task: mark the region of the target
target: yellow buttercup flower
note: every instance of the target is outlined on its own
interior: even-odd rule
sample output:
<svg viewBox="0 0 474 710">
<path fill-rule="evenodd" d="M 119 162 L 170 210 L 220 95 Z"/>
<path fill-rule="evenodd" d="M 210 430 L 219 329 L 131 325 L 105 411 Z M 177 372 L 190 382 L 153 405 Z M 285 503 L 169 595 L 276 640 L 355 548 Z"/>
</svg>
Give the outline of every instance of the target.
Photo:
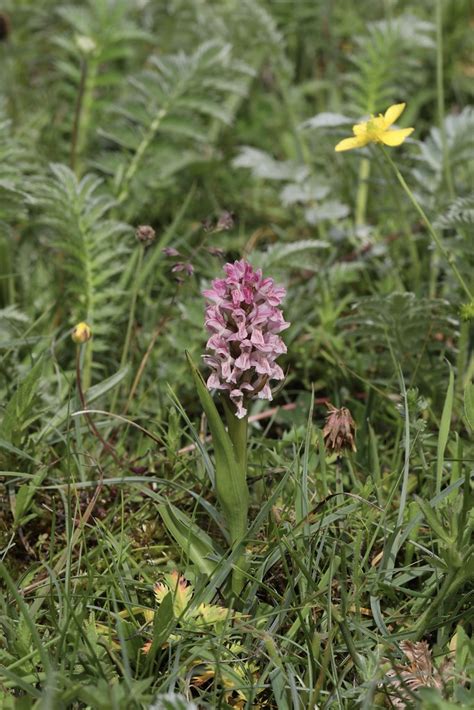
<svg viewBox="0 0 474 710">
<path fill-rule="evenodd" d="M 398 129 L 391 129 L 392 125 L 399 117 L 405 108 L 406 103 L 401 103 L 390 106 L 386 111 L 384 115 L 380 114 L 376 117 L 373 116 L 366 122 L 354 125 L 353 128 L 354 137 L 343 139 L 334 147 L 337 152 L 349 150 L 363 147 L 370 143 L 381 143 L 393 147 L 401 145 L 404 141 L 414 130 L 414 128 Z"/>
<path fill-rule="evenodd" d="M 82 344 L 88 341 L 92 336 L 91 329 L 88 324 L 84 322 L 79 322 L 74 328 L 71 336 L 73 341 L 78 344 Z"/>
</svg>

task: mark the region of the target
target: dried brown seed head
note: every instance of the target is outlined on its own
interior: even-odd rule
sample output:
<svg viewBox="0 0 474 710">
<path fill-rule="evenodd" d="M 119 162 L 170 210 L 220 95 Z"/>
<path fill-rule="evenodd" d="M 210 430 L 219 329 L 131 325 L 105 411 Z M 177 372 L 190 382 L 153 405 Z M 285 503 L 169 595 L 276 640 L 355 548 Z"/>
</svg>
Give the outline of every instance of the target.
<svg viewBox="0 0 474 710">
<path fill-rule="evenodd" d="M 344 450 L 350 449 L 356 453 L 355 436 L 355 423 L 349 410 L 345 407 L 337 408 L 328 403 L 327 406 L 329 410 L 323 431 L 323 437 L 327 450 L 338 454 Z"/>
<path fill-rule="evenodd" d="M 154 242 L 156 235 L 155 230 L 151 226 L 147 225 L 140 225 L 136 230 L 135 235 L 137 240 L 142 243 L 146 247 L 150 245 Z"/>
</svg>

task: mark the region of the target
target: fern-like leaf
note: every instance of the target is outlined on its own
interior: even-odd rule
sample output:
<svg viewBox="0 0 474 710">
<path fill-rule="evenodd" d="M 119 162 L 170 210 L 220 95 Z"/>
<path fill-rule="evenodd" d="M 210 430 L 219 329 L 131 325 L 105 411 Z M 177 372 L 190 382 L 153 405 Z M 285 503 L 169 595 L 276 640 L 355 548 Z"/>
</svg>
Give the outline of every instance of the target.
<svg viewBox="0 0 474 710">
<path fill-rule="evenodd" d="M 108 151 L 99 162 L 100 170 L 114 175 L 118 203 L 126 201 L 134 184 L 150 186 L 162 177 L 171 173 L 170 164 L 177 170 L 190 163 L 209 157 L 216 126 L 231 123 L 236 106 L 228 100 L 236 96 L 241 97 L 245 94 L 252 71 L 247 65 L 233 60 L 230 45 L 212 40 L 202 44 L 191 54 L 180 53 L 163 57 L 154 55 L 149 58 L 146 69 L 131 80 L 120 105 L 111 109 L 110 126 L 100 132 L 114 149 Z M 128 160 L 123 168 L 123 150 L 128 154 Z M 120 146 L 122 152 L 118 154 L 115 146 Z"/>
<path fill-rule="evenodd" d="M 37 187 L 37 199 L 43 210 L 41 220 L 48 226 L 50 243 L 57 255 L 58 272 L 56 278 L 64 282 L 66 299 L 63 305 L 67 312 L 66 316 L 71 324 L 79 320 L 87 320 L 96 335 L 105 334 L 122 313 L 121 294 L 116 286 L 117 278 L 123 268 L 125 255 L 128 250 L 124 236 L 131 231 L 127 225 L 109 218 L 110 211 L 115 204 L 114 200 L 100 190 L 102 179 L 90 174 L 79 180 L 69 168 L 61 164 L 51 164 L 53 177 Z M 101 346 L 99 338 L 95 349 Z"/>
<path fill-rule="evenodd" d="M 351 74 L 348 92 L 356 114 L 374 113 L 383 109 L 395 100 L 407 98 L 414 86 L 422 84 L 423 66 L 420 53 L 411 51 L 414 45 L 422 49 L 432 49 L 434 45 L 432 37 L 434 30 L 433 25 L 410 14 L 405 14 L 388 22 L 384 20 L 368 24 L 367 34 L 356 38 L 356 50 L 351 58 L 356 70 Z"/>
</svg>

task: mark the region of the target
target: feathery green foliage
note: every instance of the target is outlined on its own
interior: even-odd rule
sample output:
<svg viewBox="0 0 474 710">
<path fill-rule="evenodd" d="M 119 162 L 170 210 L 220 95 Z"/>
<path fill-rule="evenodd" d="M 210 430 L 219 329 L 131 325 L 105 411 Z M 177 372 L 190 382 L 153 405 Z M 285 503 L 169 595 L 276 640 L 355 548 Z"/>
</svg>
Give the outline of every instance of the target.
<svg viewBox="0 0 474 710">
<path fill-rule="evenodd" d="M 0 9 L 0 603 L 0 707 L 123 710 L 222 708 L 468 708 L 473 706 L 472 582 L 474 577 L 472 467 L 474 406 L 473 305 L 454 276 L 453 265 L 471 289 L 473 268 L 473 122 L 470 0 L 314 1 L 256 0 L 80 0 L 76 2 L 6 0 Z M 223 262 L 244 258 L 286 287 L 283 368 L 287 377 L 271 403 L 257 399 L 249 404 L 247 491 L 232 488 L 235 461 L 216 409 L 200 378 L 205 342 L 202 290 L 222 273 Z M 376 144 L 340 155 L 333 147 L 358 121 L 400 102 L 408 103 L 399 123 L 416 129 L 402 147 L 386 149 L 413 195 L 411 200 Z M 333 451 L 328 404 L 349 409 L 356 426 L 355 450 Z M 91 341 L 73 343 L 71 329 L 83 320 L 93 329 Z M 202 413 L 194 382 L 198 381 L 209 420 Z M 197 367 L 190 373 L 185 350 Z"/>
</svg>

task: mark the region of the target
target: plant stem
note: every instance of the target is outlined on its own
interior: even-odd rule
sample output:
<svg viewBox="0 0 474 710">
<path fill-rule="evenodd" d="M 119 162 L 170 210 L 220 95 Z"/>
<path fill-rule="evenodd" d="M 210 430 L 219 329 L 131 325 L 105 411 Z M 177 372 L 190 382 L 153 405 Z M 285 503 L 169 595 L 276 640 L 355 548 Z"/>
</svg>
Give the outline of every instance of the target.
<svg viewBox="0 0 474 710">
<path fill-rule="evenodd" d="M 424 636 L 433 615 L 447 597 L 453 595 L 456 590 L 465 579 L 460 570 L 458 569 L 450 569 L 446 575 L 436 596 L 428 607 L 421 616 L 415 626 L 416 629 L 415 640 L 420 640 Z"/>
<path fill-rule="evenodd" d="M 81 66 L 81 75 L 76 105 L 75 112 L 71 146 L 71 154 L 70 161 L 71 169 L 77 174 L 81 174 L 80 166 L 77 165 L 78 161 L 85 148 L 89 124 L 93 105 L 94 93 L 98 67 L 96 61 L 84 59 Z"/>
<path fill-rule="evenodd" d="M 406 243 L 411 261 L 414 285 L 414 290 L 419 293 L 421 288 L 421 266 L 416 243 L 412 235 L 408 218 L 400 199 L 398 191 L 394 191 L 392 195 L 395 205 L 401 226 L 406 238 Z M 387 186 L 390 181 L 390 176 L 384 161 L 378 161 L 378 165 L 382 172 Z"/>
<path fill-rule="evenodd" d="M 240 471 L 241 479 L 241 484 L 247 488 L 247 460 L 248 438 L 248 416 L 240 419 L 234 414 L 229 403 L 223 399 L 224 403 L 224 408 L 228 429 L 229 436 L 231 440 L 236 460 Z M 248 502 L 246 509 L 240 511 L 240 515 L 235 516 L 229 527 L 232 549 L 243 541 L 247 532 L 248 506 Z M 244 571 L 246 567 L 246 555 L 244 550 L 236 561 L 232 577 L 232 591 L 238 596 L 242 589 L 244 581 Z"/>
<path fill-rule="evenodd" d="M 357 228 L 365 223 L 368 195 L 368 182 L 370 175 L 370 161 L 366 158 L 362 158 L 359 166 L 358 183 L 358 187 L 356 201 L 356 211 L 355 222 Z"/>
<path fill-rule="evenodd" d="M 123 203 L 128 197 L 130 184 L 140 164 L 143 157 L 158 131 L 163 120 L 166 116 L 168 112 L 168 103 L 160 109 L 148 129 L 138 147 L 131 161 L 119 186 L 119 193 L 117 199 L 118 204 Z"/>
<path fill-rule="evenodd" d="M 137 264 L 134 274 L 132 295 L 131 298 L 128 322 L 120 363 L 119 369 L 123 369 L 126 363 L 130 347 L 133 325 L 135 318 L 136 305 L 140 283 L 140 279 L 139 278 L 143 261 L 145 247 L 140 243 L 139 248 Z M 118 396 L 119 389 L 116 389 L 111 406 L 111 411 L 114 411 Z"/>
<path fill-rule="evenodd" d="M 110 453 L 116 464 L 122 466 L 122 461 L 116 453 L 114 448 L 103 438 L 87 411 L 88 407 L 81 380 L 81 352 L 82 348 L 86 347 L 90 344 L 88 343 L 78 347 L 76 353 L 76 385 L 79 398 L 88 427 L 93 435 L 98 439 L 103 446 L 103 449 L 108 451 Z"/>
<path fill-rule="evenodd" d="M 456 389 L 458 396 L 462 395 L 466 383 L 465 378 L 465 374 L 468 368 L 469 350 L 470 322 L 465 320 L 461 320 L 458 343 L 458 353 L 456 359 L 457 378 Z"/>
<path fill-rule="evenodd" d="M 388 162 L 393 170 L 400 184 L 423 221 L 430 235 L 437 247 L 439 251 L 451 269 L 459 284 L 471 301 L 473 300 L 473 296 L 458 269 L 455 263 L 455 259 L 444 247 L 439 236 L 438 236 L 426 214 L 418 202 L 396 165 L 393 161 L 384 147 L 380 146 L 385 158 Z"/>
<path fill-rule="evenodd" d="M 247 451 L 248 429 L 248 416 L 238 420 L 235 414 L 231 411 L 230 406 L 226 403 L 225 408 L 225 412 L 229 435 L 233 445 L 235 457 L 241 471 L 242 478 L 246 481 L 247 475 Z"/>
<path fill-rule="evenodd" d="M 442 25 L 443 19 L 442 4 L 442 0 L 437 0 L 436 5 L 436 72 L 437 90 L 438 116 L 442 147 L 443 161 L 443 166 L 446 184 L 450 198 L 454 200 L 455 194 L 446 134 L 445 117 L 444 83 L 443 68 L 443 36 Z"/>
<path fill-rule="evenodd" d="M 171 317 L 170 313 L 168 312 L 163 315 L 158 324 L 151 338 L 146 351 L 143 356 L 136 374 L 122 414 L 127 413 L 134 397 L 152 351 L 155 344 L 164 327 Z M 170 312 L 173 308 L 178 291 L 178 287 L 173 296 L 169 308 Z"/>
<path fill-rule="evenodd" d="M 87 61 L 84 59 L 81 64 L 81 73 L 78 94 L 76 103 L 72 135 L 71 148 L 70 165 L 72 170 L 75 171 L 78 146 L 79 131 L 81 119 L 81 115 L 85 86 L 87 78 Z"/>
</svg>

